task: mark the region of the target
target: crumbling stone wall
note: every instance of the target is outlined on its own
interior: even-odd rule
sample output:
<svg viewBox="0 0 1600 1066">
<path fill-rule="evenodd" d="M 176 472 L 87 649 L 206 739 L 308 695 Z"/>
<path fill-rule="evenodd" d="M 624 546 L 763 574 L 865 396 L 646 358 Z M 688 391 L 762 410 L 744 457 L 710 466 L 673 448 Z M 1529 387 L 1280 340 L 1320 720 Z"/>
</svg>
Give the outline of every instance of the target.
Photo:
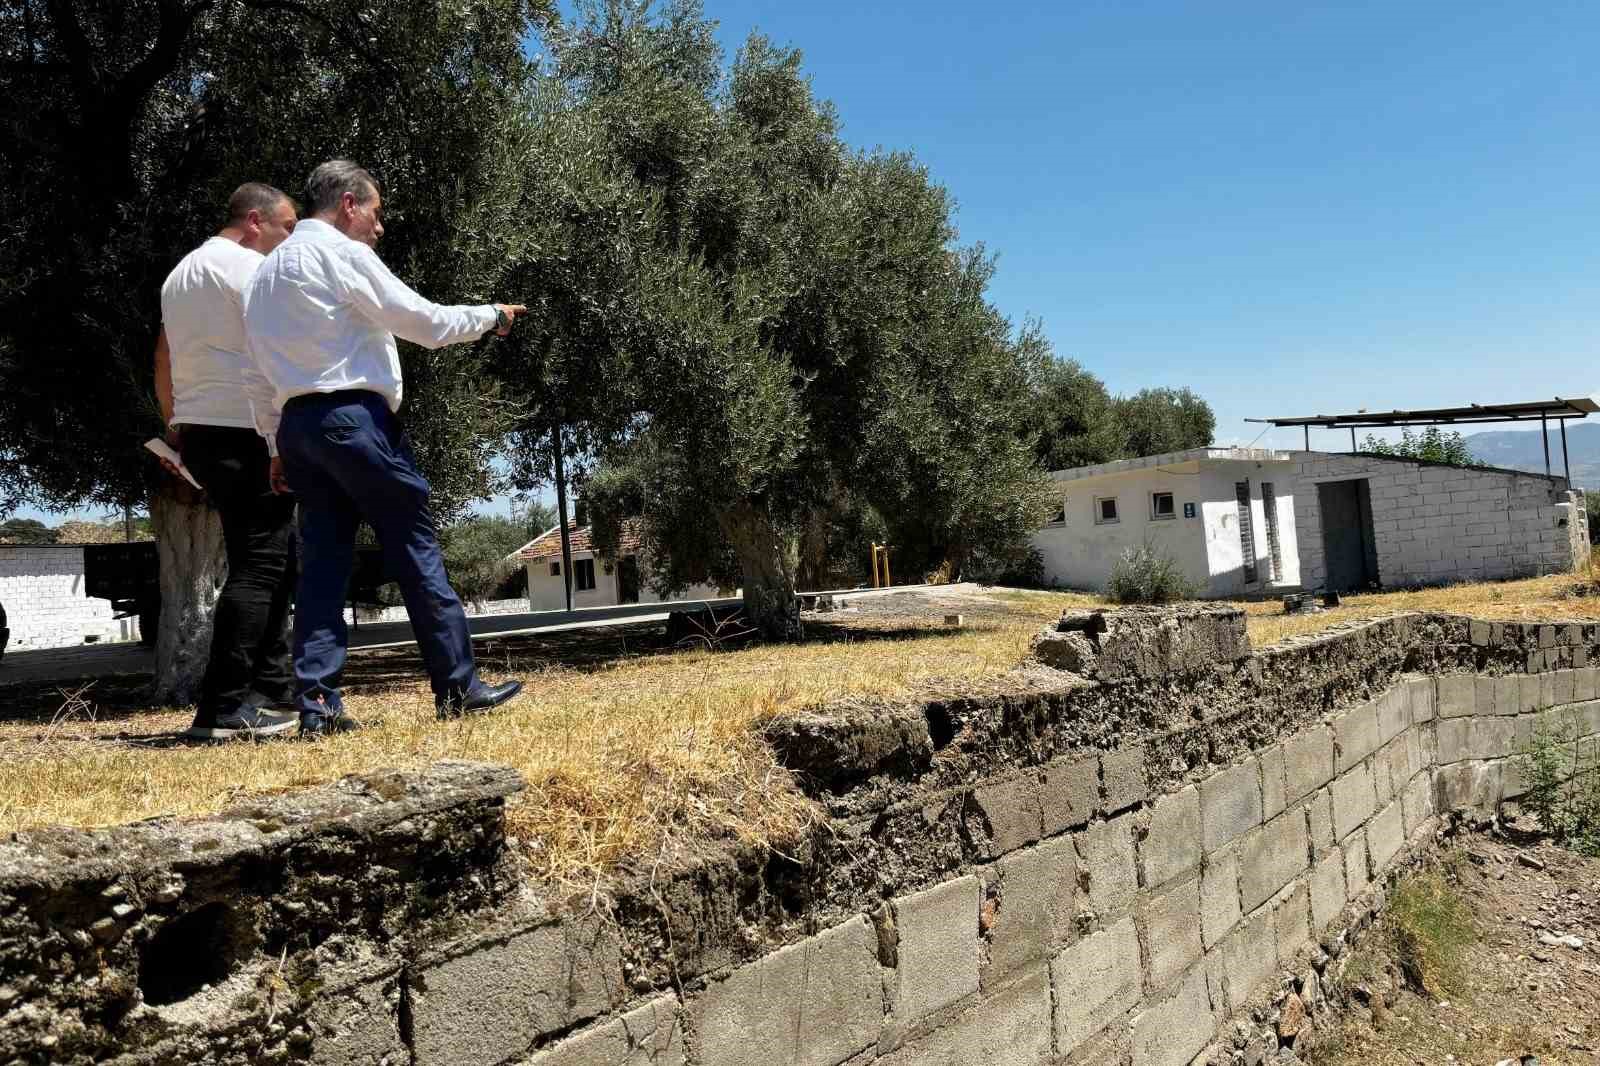
<svg viewBox="0 0 1600 1066">
<path fill-rule="evenodd" d="M 820 808 L 816 832 L 779 856 L 730 846 L 626 870 L 605 894 L 563 899 L 519 877 L 504 841 L 503 798 L 519 785 L 509 770 L 445 763 L 424 776 L 376 775 L 259 803 L 203 822 L 26 834 L 0 847 L 0 1063 L 362 1063 L 620 1066 L 1113 1063 L 1152 1066 L 1241 1061 L 1304 1040 L 1320 1003 L 1320 976 L 1344 950 L 1344 934 L 1382 905 L 1386 877 L 1431 843 L 1454 810 L 1486 815 L 1523 788 L 1515 747 L 1549 708 L 1571 708 L 1584 724 L 1590 763 L 1600 742 L 1595 625 L 1493 625 L 1440 616 L 1398 615 L 1252 654 L 1237 610 L 1216 608 L 1069 616 L 1038 641 L 1040 662 L 1011 676 L 895 701 L 851 701 L 772 722 L 766 734 Z M 1259 1017 L 1271 1026 L 1223 1027 L 1226 1019 Z"/>
</svg>

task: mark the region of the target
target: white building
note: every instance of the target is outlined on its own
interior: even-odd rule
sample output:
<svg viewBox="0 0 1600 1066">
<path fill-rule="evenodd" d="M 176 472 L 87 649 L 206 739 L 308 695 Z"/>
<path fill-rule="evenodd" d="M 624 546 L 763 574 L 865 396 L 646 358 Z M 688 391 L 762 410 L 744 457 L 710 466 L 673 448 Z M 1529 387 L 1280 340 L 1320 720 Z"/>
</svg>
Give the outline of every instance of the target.
<svg viewBox="0 0 1600 1066">
<path fill-rule="evenodd" d="M 1176 560 L 1203 595 L 1213 597 L 1271 595 L 1298 588 L 1348 590 L 1505 578 L 1570 571 L 1587 563 L 1590 554 L 1582 492 L 1569 491 L 1563 478 L 1524 472 L 1367 455 L 1229 448 L 1205 448 L 1055 472 L 1051 476 L 1061 490 L 1060 511 L 1033 539 L 1050 584 L 1097 591 L 1105 587 L 1116 561 L 1128 548 L 1148 544 Z"/>
<path fill-rule="evenodd" d="M 619 546 L 619 558 L 614 560 L 594 552 L 590 526 L 568 527 L 573 566 L 572 603 L 574 609 L 636 603 L 691 601 L 735 595 L 734 590 L 722 591 L 707 585 L 692 585 L 667 601 L 652 589 L 648 564 L 642 552 L 637 529 L 630 523 L 624 526 Z M 515 557 L 526 566 L 529 607 L 532 611 L 565 610 L 560 527 L 553 527 L 515 552 Z"/>
<path fill-rule="evenodd" d="M 1057 516 L 1032 538 L 1043 558 L 1046 581 L 1057 586 L 1095 590 L 1104 588 L 1118 559 L 1130 548 L 1148 544 L 1176 560 L 1203 595 L 1221 598 L 1299 587 L 1300 579 L 1293 492 L 1296 465 L 1290 453 L 1259 449 L 1206 448 L 1053 472 L 1051 476 L 1062 492 Z"/>
<path fill-rule="evenodd" d="M 110 601 L 86 596 L 83 545 L 0 545 L 0 600 L 10 631 L 9 650 L 67 647 L 90 642 L 138 640 L 137 618 L 116 619 Z"/>
</svg>

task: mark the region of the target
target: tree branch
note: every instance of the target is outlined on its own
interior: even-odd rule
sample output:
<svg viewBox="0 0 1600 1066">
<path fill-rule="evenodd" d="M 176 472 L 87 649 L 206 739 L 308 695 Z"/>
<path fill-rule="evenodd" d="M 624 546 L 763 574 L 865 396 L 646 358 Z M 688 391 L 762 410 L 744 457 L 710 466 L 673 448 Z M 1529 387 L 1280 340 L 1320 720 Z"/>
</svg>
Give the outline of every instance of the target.
<svg viewBox="0 0 1600 1066">
<path fill-rule="evenodd" d="M 354 33 L 325 14 L 298 0 L 238 0 L 244 8 L 260 11 L 282 11 L 321 25 L 368 65 L 385 73 L 392 79 L 399 93 L 402 109 L 410 113 L 410 98 L 407 85 L 398 68 L 371 49 Z"/>
</svg>

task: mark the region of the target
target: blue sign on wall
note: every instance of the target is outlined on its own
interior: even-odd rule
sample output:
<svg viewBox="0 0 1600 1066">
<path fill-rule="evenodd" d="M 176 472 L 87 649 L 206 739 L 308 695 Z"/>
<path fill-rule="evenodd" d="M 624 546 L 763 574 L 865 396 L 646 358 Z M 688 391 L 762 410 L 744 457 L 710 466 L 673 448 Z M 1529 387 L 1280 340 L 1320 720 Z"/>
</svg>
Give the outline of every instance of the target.
<svg viewBox="0 0 1600 1066">
<path fill-rule="evenodd" d="M 1183 506 L 1183 514 L 1186 519 L 1192 519 L 1196 517 L 1196 504 L 1192 502 L 1186 502 Z"/>
</svg>

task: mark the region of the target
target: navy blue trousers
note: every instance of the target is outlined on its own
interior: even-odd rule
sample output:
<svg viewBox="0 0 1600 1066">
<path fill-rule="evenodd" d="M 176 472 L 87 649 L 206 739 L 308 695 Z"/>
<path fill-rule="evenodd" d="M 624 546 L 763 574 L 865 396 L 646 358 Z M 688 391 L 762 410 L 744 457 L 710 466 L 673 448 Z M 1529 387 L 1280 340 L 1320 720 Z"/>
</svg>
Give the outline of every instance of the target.
<svg viewBox="0 0 1600 1066">
<path fill-rule="evenodd" d="M 387 572 L 397 580 L 435 695 L 463 694 L 477 681 L 465 613 L 445 574 L 436 528 L 428 506 L 430 487 L 417 469 L 414 454 L 399 422 L 380 395 L 363 389 L 294 397 L 285 406 L 276 438 L 286 477 L 300 504 L 300 574 L 296 597 L 293 654 L 300 713 L 332 714 L 342 710 L 339 680 L 346 656 L 348 633 L 342 614 L 353 563 L 356 530 L 363 519 L 371 526 L 383 550 Z"/>
</svg>

